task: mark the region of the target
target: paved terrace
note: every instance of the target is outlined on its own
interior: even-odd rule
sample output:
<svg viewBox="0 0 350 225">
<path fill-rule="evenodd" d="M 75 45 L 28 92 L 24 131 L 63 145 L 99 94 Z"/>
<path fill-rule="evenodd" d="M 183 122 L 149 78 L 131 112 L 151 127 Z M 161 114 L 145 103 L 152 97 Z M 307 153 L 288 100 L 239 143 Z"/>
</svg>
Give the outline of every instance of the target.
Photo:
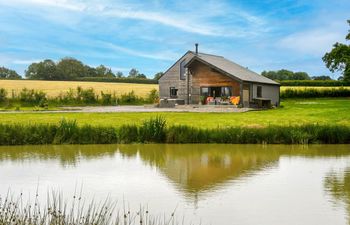
<svg viewBox="0 0 350 225">
<path fill-rule="evenodd" d="M 63 113 L 67 112 L 72 113 L 72 112 L 81 113 L 104 113 L 111 112 L 109 113 L 128 112 L 234 112 L 247 112 L 253 109 L 247 108 L 238 108 L 231 106 L 209 106 L 187 105 L 179 105 L 174 108 L 160 108 L 152 106 L 97 106 L 75 107 L 61 107 L 61 110 L 49 111 L 4 111 L 0 112 L 1 113 Z"/>
</svg>

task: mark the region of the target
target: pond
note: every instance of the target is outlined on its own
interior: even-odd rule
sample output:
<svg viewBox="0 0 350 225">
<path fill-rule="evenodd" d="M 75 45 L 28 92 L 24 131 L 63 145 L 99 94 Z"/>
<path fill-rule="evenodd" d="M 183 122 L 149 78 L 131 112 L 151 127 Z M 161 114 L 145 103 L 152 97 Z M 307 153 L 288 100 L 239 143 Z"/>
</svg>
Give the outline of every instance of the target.
<svg viewBox="0 0 350 225">
<path fill-rule="evenodd" d="M 151 144 L 149 145 L 92 145 L 28 146 L 0 147 L 0 195 L 4 196 L 8 193 L 22 193 L 29 196 L 35 194 L 38 189 L 43 202 L 45 194 L 50 190 L 56 190 L 69 197 L 82 188 L 84 197 L 99 200 L 108 198 L 115 199 L 121 207 L 126 206 L 135 209 L 145 205 L 154 214 L 171 214 L 176 208 L 176 215 L 194 224 L 219 224 L 224 225 L 241 224 L 277 225 L 298 224 L 350 224 L 350 145 L 312 145 L 308 146 L 266 145 L 165 145 Z"/>
</svg>

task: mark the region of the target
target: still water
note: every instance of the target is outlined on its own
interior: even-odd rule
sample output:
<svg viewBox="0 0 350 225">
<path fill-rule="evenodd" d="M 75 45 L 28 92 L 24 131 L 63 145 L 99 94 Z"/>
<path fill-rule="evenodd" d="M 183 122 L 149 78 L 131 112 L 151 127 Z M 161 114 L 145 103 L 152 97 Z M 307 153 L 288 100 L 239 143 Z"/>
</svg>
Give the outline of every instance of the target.
<svg viewBox="0 0 350 225">
<path fill-rule="evenodd" d="M 48 190 L 60 191 L 65 196 L 70 196 L 78 189 L 82 189 L 84 197 L 104 200 L 109 197 L 133 209 L 137 209 L 141 206 L 147 206 L 153 214 L 170 214 L 176 209 L 176 216 L 185 217 L 185 221 L 204 224 L 240 225 L 251 224 L 267 225 L 310 224 L 321 225 L 350 224 L 350 145 L 314 145 L 310 146 L 260 145 L 82 145 L 71 146 L 36 146 L 0 147 L 0 195 L 23 192 L 29 196 L 37 191 L 45 196 Z"/>
</svg>

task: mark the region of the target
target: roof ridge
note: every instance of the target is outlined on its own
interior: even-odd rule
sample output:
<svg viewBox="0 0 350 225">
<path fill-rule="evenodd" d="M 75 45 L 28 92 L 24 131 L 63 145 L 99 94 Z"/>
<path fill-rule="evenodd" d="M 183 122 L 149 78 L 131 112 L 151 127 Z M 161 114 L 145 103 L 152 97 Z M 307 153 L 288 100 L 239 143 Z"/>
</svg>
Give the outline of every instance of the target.
<svg viewBox="0 0 350 225">
<path fill-rule="evenodd" d="M 197 53 L 199 54 L 211 56 L 217 57 L 224 58 L 223 56 L 211 54 L 200 52 Z M 194 54 L 197 54 L 193 51 L 188 51 Z"/>
</svg>

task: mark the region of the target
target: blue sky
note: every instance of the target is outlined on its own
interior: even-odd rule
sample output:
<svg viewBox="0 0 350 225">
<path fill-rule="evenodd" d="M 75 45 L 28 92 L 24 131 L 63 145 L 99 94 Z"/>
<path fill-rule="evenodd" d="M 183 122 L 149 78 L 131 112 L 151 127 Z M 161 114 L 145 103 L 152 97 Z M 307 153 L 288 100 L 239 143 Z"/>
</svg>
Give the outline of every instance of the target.
<svg viewBox="0 0 350 225">
<path fill-rule="evenodd" d="M 284 68 L 295 71 L 305 71 L 313 75 L 331 75 L 334 79 L 340 74 L 331 74 L 325 66 L 321 59 L 325 52 L 331 49 L 333 42 L 345 42 L 345 37 L 349 28 L 346 22 L 350 17 L 350 0 L 294 0 L 268 0 L 264 1 L 254 0 L 221 1 L 217 0 L 196 1 L 192 0 L 180 1 L 170 1 L 150 0 L 146 1 L 124 0 L 0 0 L 0 65 L 15 69 L 21 76 L 30 63 L 50 58 L 56 61 L 66 56 L 74 57 L 91 66 L 106 65 L 117 71 L 127 72 L 133 67 L 151 77 L 158 71 L 164 71 L 188 50 L 194 50 L 194 43 L 198 42 L 200 51 L 224 56 L 259 73 L 264 70 L 276 70 Z"/>
</svg>

